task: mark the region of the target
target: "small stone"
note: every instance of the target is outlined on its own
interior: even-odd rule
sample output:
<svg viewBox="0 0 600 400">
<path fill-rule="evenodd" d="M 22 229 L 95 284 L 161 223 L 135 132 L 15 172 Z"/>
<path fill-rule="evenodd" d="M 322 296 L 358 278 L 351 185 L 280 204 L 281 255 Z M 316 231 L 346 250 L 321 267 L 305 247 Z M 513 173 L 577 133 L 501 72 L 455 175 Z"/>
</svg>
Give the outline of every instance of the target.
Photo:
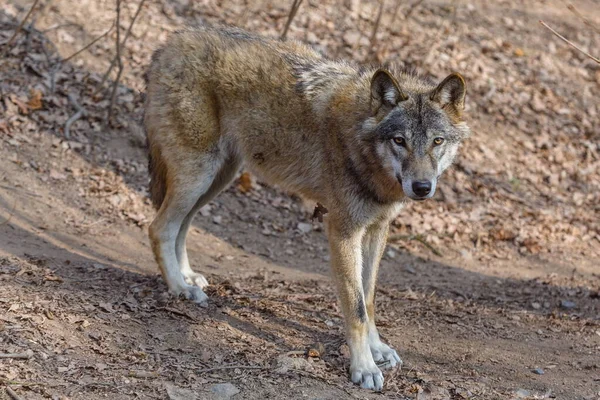
<svg viewBox="0 0 600 400">
<path fill-rule="evenodd" d="M 52 169 L 51 171 L 50 169 L 49 177 L 54 180 L 60 180 L 58 181 L 66 180 L 67 176 L 64 174 L 56 170 Z"/>
<path fill-rule="evenodd" d="M 357 45 L 359 41 L 361 36 L 359 32 L 353 31 L 349 31 L 343 35 L 343 39 L 346 44 L 352 47 L 356 46 Z"/>
<path fill-rule="evenodd" d="M 541 308 L 541 304 L 537 302 L 533 302 L 532 304 L 532 308 L 536 309 L 534 310 L 539 310 Z"/>
<path fill-rule="evenodd" d="M 218 215 L 213 217 L 213 223 L 218 224 L 216 225 L 220 225 L 222 222 L 222 216 L 221 216 Z"/>
<path fill-rule="evenodd" d="M 225 400 L 230 398 L 234 396 L 240 392 L 240 391 L 237 387 L 230 383 L 223 383 L 219 384 L 216 384 L 211 387 L 211 392 L 215 395 L 213 399 L 220 399 Z"/>
<path fill-rule="evenodd" d="M 516 394 L 517 398 L 527 398 L 531 396 L 531 392 L 527 390 L 523 389 L 518 389 L 515 394 Z"/>
<path fill-rule="evenodd" d="M 307 233 L 311 231 L 312 231 L 312 224 L 301 222 L 297 224 L 297 229 L 302 233 Z"/>
<path fill-rule="evenodd" d="M 560 307 L 566 309 L 572 309 L 576 307 L 576 303 L 573 302 L 568 300 L 561 300 Z"/>
<path fill-rule="evenodd" d="M 539 375 L 544 375 L 545 371 L 541 368 L 536 368 L 532 370 L 533 373 Z"/>
<path fill-rule="evenodd" d="M 405 268 L 404 266 L 405 271 L 412 274 L 416 274 L 416 272 L 415 268 L 414 268 L 410 265 L 405 265 Z"/>
<path fill-rule="evenodd" d="M 206 205 L 205 205 L 199 209 L 199 213 L 204 217 L 207 217 L 211 215 L 211 209 L 212 207 L 208 204 Z"/>
<path fill-rule="evenodd" d="M 182 388 L 176 386 L 171 384 L 167 384 L 166 387 L 167 396 L 169 400 L 195 400 L 198 398 L 194 392 L 188 389 Z"/>
</svg>

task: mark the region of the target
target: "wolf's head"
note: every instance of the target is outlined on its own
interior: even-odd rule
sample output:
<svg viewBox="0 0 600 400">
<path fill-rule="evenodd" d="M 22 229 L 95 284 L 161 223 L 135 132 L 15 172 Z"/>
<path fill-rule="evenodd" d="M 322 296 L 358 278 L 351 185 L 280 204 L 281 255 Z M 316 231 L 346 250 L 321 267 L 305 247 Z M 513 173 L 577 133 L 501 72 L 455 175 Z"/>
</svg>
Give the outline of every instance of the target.
<svg viewBox="0 0 600 400">
<path fill-rule="evenodd" d="M 407 75 L 402 77 L 400 85 L 389 71 L 381 69 L 373 74 L 370 84 L 371 92 L 371 117 L 365 120 L 362 125 L 363 151 L 370 153 L 372 166 L 377 169 L 377 173 L 387 175 L 384 181 L 397 187 L 401 185 L 404 195 L 415 200 L 424 200 L 434 195 L 439 177 L 451 164 L 458 150 L 461 140 L 468 136 L 469 130 L 462 117 L 466 92 L 465 80 L 457 73 L 451 74 L 436 86 L 427 84 L 418 78 Z"/>
</svg>

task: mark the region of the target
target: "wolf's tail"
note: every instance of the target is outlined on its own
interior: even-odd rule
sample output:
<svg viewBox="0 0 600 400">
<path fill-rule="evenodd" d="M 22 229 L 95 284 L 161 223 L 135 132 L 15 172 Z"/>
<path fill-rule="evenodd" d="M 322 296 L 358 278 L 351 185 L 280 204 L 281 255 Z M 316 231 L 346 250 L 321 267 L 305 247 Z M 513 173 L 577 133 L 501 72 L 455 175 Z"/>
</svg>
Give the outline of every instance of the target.
<svg viewBox="0 0 600 400">
<path fill-rule="evenodd" d="M 167 169 L 162 157 L 160 150 L 157 146 L 153 146 L 152 143 L 149 143 L 149 151 L 148 155 L 149 159 L 148 169 L 150 174 L 150 179 L 149 190 L 153 206 L 158 210 L 161 206 L 164 200 L 167 188 Z"/>
<path fill-rule="evenodd" d="M 153 143 L 146 127 L 146 114 L 148 111 L 148 94 L 146 94 L 144 116 L 144 124 L 148 149 L 148 169 L 150 176 L 149 192 L 154 207 L 158 210 L 161 206 L 166 195 L 167 187 L 167 167 L 161 154 L 160 147 Z M 146 87 L 146 91 L 148 92 L 151 70 L 158 65 L 158 61 L 164 49 L 158 48 L 152 55 L 152 61 L 149 68 L 145 71 L 144 76 Z"/>
</svg>

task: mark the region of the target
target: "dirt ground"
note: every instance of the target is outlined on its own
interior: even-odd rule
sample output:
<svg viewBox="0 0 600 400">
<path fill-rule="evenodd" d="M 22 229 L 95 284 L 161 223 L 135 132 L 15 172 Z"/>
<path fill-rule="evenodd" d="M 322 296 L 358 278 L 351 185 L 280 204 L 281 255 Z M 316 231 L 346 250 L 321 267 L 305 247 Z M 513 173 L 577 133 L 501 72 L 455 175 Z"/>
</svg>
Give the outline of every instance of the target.
<svg viewBox="0 0 600 400">
<path fill-rule="evenodd" d="M 386 5 L 374 47 L 369 40 L 377 14 L 376 1 L 304 2 L 288 34 L 334 57 L 374 63 L 394 62 L 438 80 L 454 70 L 464 73 L 469 85 L 467 112 L 473 134 L 453 168 L 442 178 L 440 193 L 430 202 L 409 205 L 392 225 L 392 238 L 383 258 L 377 300 L 380 332 L 405 361 L 402 368 L 387 372 L 383 393 L 364 392 L 347 381 L 348 350 L 344 342 L 342 321 L 329 274 L 327 244 L 321 223 L 311 221 L 311 204 L 252 178 L 251 187 L 239 181 L 198 214 L 188 242 L 192 266 L 208 276 L 210 303 L 206 309 L 169 296 L 152 257 L 145 231 L 154 214 L 147 196 L 148 175 L 144 133 L 141 129 L 143 74 L 151 53 L 171 32 L 186 23 L 231 23 L 265 35 L 278 36 L 286 21 L 289 4 L 276 2 L 153 0 L 146 3 L 124 49 L 124 69 L 112 124 L 105 126 L 112 73 L 103 90 L 95 93 L 114 54 L 115 31 L 66 64 L 59 62 L 107 30 L 114 18 L 113 0 L 45 1 L 0 63 L 0 358 L 1 399 L 10 399 L 9 388 L 21 399 L 355 399 L 600 399 L 600 142 L 599 113 L 600 65 L 567 46 L 537 23 L 541 19 L 599 57 L 600 36 L 560 1 L 420 1 Z M 32 1 L 3 0 L 0 15 L 0 48 L 8 41 Z M 600 28 L 600 8 L 595 0 L 572 3 L 591 23 Z M 65 136 L 65 123 L 76 111 L 69 94 L 86 110 Z M 124 33 L 139 3 L 124 2 L 122 28 Z"/>
</svg>

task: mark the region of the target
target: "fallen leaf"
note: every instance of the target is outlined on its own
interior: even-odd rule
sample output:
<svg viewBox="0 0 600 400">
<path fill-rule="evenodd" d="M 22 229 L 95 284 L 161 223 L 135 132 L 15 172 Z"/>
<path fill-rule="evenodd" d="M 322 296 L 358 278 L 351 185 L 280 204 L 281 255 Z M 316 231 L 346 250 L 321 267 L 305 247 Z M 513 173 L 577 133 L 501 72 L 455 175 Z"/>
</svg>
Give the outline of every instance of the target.
<svg viewBox="0 0 600 400">
<path fill-rule="evenodd" d="M 250 173 L 246 172 L 243 172 L 239 179 L 239 183 L 238 187 L 239 189 L 242 193 L 246 193 L 252 190 L 252 182 Z"/>
<path fill-rule="evenodd" d="M 10 94 L 9 97 L 12 102 L 16 105 L 17 105 L 19 109 L 22 114 L 27 115 L 29 111 L 28 105 L 22 101 L 14 94 Z"/>
<path fill-rule="evenodd" d="M 27 106 L 32 110 L 36 110 L 41 109 L 43 105 L 42 102 L 42 92 L 39 90 L 35 89 L 31 89 L 30 92 L 30 97 L 28 103 L 27 101 Z"/>
</svg>

